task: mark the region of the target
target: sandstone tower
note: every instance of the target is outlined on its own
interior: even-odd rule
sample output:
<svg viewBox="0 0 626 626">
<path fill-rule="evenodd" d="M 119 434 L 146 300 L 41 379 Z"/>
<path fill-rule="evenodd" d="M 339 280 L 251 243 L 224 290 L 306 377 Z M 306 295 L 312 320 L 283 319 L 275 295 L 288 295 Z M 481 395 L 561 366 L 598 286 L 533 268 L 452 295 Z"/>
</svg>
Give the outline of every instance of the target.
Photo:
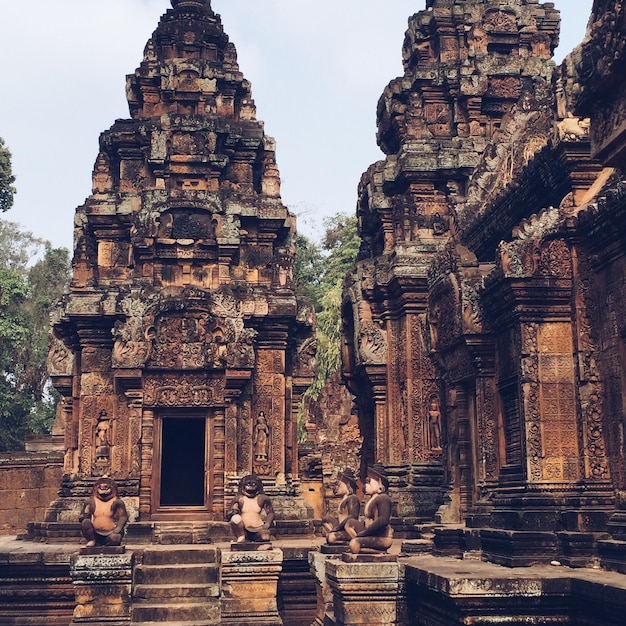
<svg viewBox="0 0 626 626">
<path fill-rule="evenodd" d="M 139 520 L 223 520 L 225 501 L 241 476 L 255 471 L 275 498 L 279 518 L 307 514 L 297 502 L 297 408 L 302 394 L 310 382 L 314 365 L 310 311 L 298 309 L 292 277 L 295 248 L 295 218 L 282 203 L 274 142 L 256 119 L 250 84 L 238 69 L 236 52 L 209 0 L 174 0 L 147 44 L 141 66 L 126 80 L 131 119 L 118 120 L 100 137 L 100 150 L 93 171 L 93 194 L 76 211 L 72 286 L 54 321 L 54 339 L 48 362 L 53 383 L 63 398 L 59 419 L 64 422 L 66 453 L 61 496 L 49 510 L 48 523 L 75 519 L 74 508 L 96 476 L 109 475 L 116 479 L 126 499 L 136 505 Z"/>
<path fill-rule="evenodd" d="M 623 69 L 623 6 L 610 0 L 594 3 L 587 40 L 557 69 L 550 58 L 558 42 L 559 15 L 553 3 L 534 0 L 428 0 L 426 10 L 411 16 L 403 48 L 404 75 L 389 84 L 378 103 L 378 140 L 386 159 L 371 166 L 361 179 L 357 212 L 362 243 L 356 267 L 347 280 L 344 293 L 344 376 L 359 405 L 365 463 L 384 462 L 390 477 L 402 529 L 409 534 L 428 522 L 438 554 L 455 555 L 481 551 L 481 558 L 512 566 L 558 561 L 575 566 L 599 563 L 624 572 L 624 397 L 623 230 L 616 227 L 623 212 L 623 89 L 619 77 Z"/>
<path fill-rule="evenodd" d="M 467 429 L 454 434 L 449 446 L 445 427 L 449 402 L 443 383 L 477 367 L 476 413 L 488 422 L 493 419 L 493 390 L 482 378 L 494 361 L 487 347 L 490 337 L 468 338 L 466 344 L 457 342 L 452 298 L 457 296 L 453 286 L 429 307 L 429 275 L 438 253 L 446 247 L 457 227 L 455 217 L 464 205 L 471 177 L 498 156 L 508 138 L 495 139 L 508 116 L 521 104 L 534 111 L 549 103 L 552 71 L 551 54 L 557 42 L 559 18 L 552 5 L 523 0 L 508 2 L 506 7 L 480 1 L 428 1 L 426 10 L 411 16 L 403 47 L 404 76 L 391 81 L 378 102 L 378 143 L 387 157 L 371 166 L 361 179 L 357 212 L 362 242 L 357 267 L 347 284 L 344 305 L 346 379 L 360 406 L 362 432 L 366 442 L 363 460 L 384 462 L 397 490 L 400 517 L 431 521 L 443 501 L 444 485 L 455 481 L 448 472 L 468 473 L 469 456 L 451 462 L 452 447 L 471 436 Z M 472 503 L 471 485 L 455 485 L 453 506 L 458 510 Z M 443 377 L 433 353 L 440 355 L 454 341 L 454 362 Z M 491 476 L 494 469 L 493 440 L 484 442 L 482 470 Z M 469 316 L 467 334 L 475 333 L 478 321 Z M 481 280 L 478 269 L 472 280 Z"/>
</svg>

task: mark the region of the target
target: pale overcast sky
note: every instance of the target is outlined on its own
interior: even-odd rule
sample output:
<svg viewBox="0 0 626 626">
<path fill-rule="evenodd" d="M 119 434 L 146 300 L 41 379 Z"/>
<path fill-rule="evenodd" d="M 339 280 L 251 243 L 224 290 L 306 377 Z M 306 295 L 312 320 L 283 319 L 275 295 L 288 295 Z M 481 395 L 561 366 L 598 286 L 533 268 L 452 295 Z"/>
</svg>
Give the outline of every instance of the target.
<svg viewBox="0 0 626 626">
<path fill-rule="evenodd" d="M 351 213 L 355 210 L 357 185 L 363 171 L 382 156 L 375 141 L 375 114 L 377 101 L 388 81 L 402 74 L 401 47 L 409 16 L 425 7 L 425 0 L 212 0 L 213 10 L 221 15 L 225 30 L 236 47 L 241 71 L 251 83 L 259 120 L 264 121 L 266 134 L 276 138 L 278 165 L 281 173 L 283 202 L 298 215 L 298 231 L 316 239 L 323 231 L 322 218 L 339 212 Z M 129 118 L 125 95 L 125 77 L 139 65 L 147 41 L 165 10 L 171 6 L 170 0 L 30 0 L 18 2 L 3 0 L 0 15 L 0 134 L 11 151 L 18 192 L 13 210 L 1 215 L 59 246 L 72 247 L 73 212 L 91 192 L 91 171 L 98 151 L 98 138 L 117 118 Z M 561 44 L 556 55 L 557 62 L 583 39 L 593 0 L 554 0 L 562 16 Z"/>
</svg>

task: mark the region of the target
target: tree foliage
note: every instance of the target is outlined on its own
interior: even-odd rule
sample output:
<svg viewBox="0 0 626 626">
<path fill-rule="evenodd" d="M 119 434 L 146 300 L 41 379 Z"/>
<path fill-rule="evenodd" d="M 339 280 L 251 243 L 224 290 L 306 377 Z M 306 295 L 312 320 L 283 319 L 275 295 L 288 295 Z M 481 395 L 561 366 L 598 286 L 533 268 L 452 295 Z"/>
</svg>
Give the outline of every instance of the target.
<svg viewBox="0 0 626 626">
<path fill-rule="evenodd" d="M 12 450 L 21 448 L 27 434 L 49 432 L 53 422 L 57 399 L 49 383 L 46 367 L 49 330 L 49 318 L 52 307 L 62 294 L 68 284 L 70 271 L 69 252 L 64 248 L 53 248 L 50 243 L 37 239 L 30 233 L 22 231 L 17 224 L 0 219 L 0 450 Z"/>
<path fill-rule="evenodd" d="M 17 191 L 13 185 L 15 178 L 12 172 L 11 153 L 5 145 L 4 141 L 0 136 L 0 211 L 5 212 L 13 206 L 14 195 Z"/>
<path fill-rule="evenodd" d="M 309 298 L 313 303 L 317 313 L 316 336 L 318 345 L 316 375 L 313 383 L 305 395 L 316 401 L 326 381 L 341 367 L 341 308 L 343 280 L 354 264 L 359 250 L 360 240 L 358 233 L 356 216 L 349 216 L 339 213 L 325 220 L 326 232 L 320 244 L 314 244 L 304 237 L 299 236 L 294 273 L 298 294 Z"/>
</svg>

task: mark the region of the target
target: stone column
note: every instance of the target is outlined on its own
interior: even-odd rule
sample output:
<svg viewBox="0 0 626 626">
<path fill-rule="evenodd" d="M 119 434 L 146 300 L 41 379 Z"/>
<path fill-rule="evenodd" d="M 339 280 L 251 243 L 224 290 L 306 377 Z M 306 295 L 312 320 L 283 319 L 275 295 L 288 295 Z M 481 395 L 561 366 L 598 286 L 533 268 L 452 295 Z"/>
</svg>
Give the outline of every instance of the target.
<svg viewBox="0 0 626 626">
<path fill-rule="evenodd" d="M 223 550 L 221 554 L 222 602 L 222 625 L 243 626 L 282 626 L 282 620 L 278 612 L 277 597 L 278 580 L 282 570 L 283 552 L 279 549 L 257 551 Z"/>
<path fill-rule="evenodd" d="M 371 626 L 395 626 L 401 623 L 401 613 L 398 609 L 398 602 L 401 590 L 400 585 L 399 566 L 395 556 L 356 556 L 347 554 L 341 559 L 327 559 L 326 564 L 326 579 L 333 595 L 334 616 L 336 626 L 348 626 L 364 624 Z"/>
<path fill-rule="evenodd" d="M 112 548 L 84 549 L 72 556 L 70 562 L 70 572 L 75 592 L 76 604 L 70 626 L 81 624 L 88 624 L 92 626 L 124 626 L 130 624 L 131 616 L 131 589 L 133 562 L 133 552 L 125 553 L 123 548 Z"/>
</svg>

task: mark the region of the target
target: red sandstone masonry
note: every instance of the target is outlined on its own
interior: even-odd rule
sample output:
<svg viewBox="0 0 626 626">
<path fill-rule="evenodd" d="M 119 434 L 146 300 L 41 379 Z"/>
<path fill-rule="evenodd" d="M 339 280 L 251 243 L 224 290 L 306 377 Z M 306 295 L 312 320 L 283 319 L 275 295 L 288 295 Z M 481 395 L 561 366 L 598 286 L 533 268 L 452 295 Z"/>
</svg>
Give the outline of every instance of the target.
<svg viewBox="0 0 626 626">
<path fill-rule="evenodd" d="M 0 454 L 0 491 L 3 496 L 0 500 L 0 535 L 11 535 L 23 532 L 28 522 L 43 520 L 46 509 L 56 496 L 61 479 L 62 472 L 63 454 L 59 452 L 16 452 Z"/>
</svg>

